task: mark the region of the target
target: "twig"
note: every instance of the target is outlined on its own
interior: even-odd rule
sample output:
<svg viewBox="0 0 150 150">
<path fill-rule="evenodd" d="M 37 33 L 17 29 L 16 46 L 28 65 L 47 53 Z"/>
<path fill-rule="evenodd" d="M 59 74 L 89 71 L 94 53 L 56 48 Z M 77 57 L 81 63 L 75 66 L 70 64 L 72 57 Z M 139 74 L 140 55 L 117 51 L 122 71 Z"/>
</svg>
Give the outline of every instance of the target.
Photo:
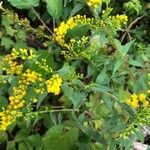
<svg viewBox="0 0 150 150">
<path fill-rule="evenodd" d="M 55 109 L 53 110 L 48 110 L 36 112 L 32 112 L 27 114 L 27 116 L 33 115 L 36 114 L 51 113 L 56 112 L 71 112 L 75 111 L 75 112 L 80 110 L 78 109 L 74 109 L 76 110 L 72 109 Z"/>
<path fill-rule="evenodd" d="M 126 33 L 131 41 L 130 30 L 134 24 L 135 24 L 145 16 L 144 14 L 143 16 L 141 16 L 137 18 L 132 22 L 131 23 L 126 29 L 126 31 L 121 38 L 121 42 L 123 42 L 124 39 L 126 35 Z"/>
<path fill-rule="evenodd" d="M 51 31 L 51 30 L 44 22 L 38 14 L 32 6 L 31 8 L 32 10 L 40 21 L 49 32 L 53 35 L 55 34 Z"/>
</svg>

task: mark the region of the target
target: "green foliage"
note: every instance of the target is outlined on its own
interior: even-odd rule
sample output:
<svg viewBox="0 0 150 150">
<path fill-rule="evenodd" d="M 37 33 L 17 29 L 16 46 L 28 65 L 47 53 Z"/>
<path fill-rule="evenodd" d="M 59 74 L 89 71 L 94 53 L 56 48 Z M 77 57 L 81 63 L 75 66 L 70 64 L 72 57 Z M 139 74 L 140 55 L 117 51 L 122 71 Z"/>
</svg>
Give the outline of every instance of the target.
<svg viewBox="0 0 150 150">
<path fill-rule="evenodd" d="M 39 4 L 39 0 L 26 0 L 22 1 L 18 0 L 8 0 L 8 2 L 12 3 L 10 4 L 18 8 L 19 9 L 28 9 L 32 7 L 37 7 Z"/>
<path fill-rule="evenodd" d="M 3 12 L 1 16 L 2 20 L 0 38 L 1 38 L 0 65 L 0 148 L 3 149 L 13 150 L 17 149 L 22 150 L 88 150 L 102 150 L 133 149 L 133 143 L 136 139 L 144 143 L 144 136 L 141 130 L 143 126 L 150 125 L 150 85 L 149 76 L 150 70 L 149 19 L 149 10 L 143 6 L 148 4 L 146 1 L 132 0 L 126 2 L 105 0 L 99 5 L 90 5 L 88 0 L 47 0 L 43 1 L 35 0 L 26 0 L 22 1 L 16 0 L 9 0 L 0 5 L 0 10 Z M 14 117 L 11 124 L 6 124 L 10 117 Z M 21 73 L 18 73 L 19 67 L 21 68 Z M 1 130 L 6 126 L 5 131 Z M 131 105 L 127 102 L 131 100 Z M 23 95 L 20 99 L 21 93 Z M 19 104 L 21 101 L 23 105 Z"/>
<path fill-rule="evenodd" d="M 56 1 L 50 0 L 48 0 L 46 1 L 47 5 L 47 9 L 50 15 L 56 19 L 57 20 L 59 20 L 62 14 L 62 4 L 63 6 L 62 0 L 54 0 Z"/>
<path fill-rule="evenodd" d="M 125 10 L 131 14 L 132 14 L 136 13 L 137 15 L 141 14 L 143 9 L 141 4 L 140 0 L 130 0 L 130 1 L 124 4 L 124 6 Z"/>
<path fill-rule="evenodd" d="M 58 150 L 62 149 L 64 150 L 68 150 L 72 149 L 76 142 L 78 138 L 78 129 L 74 127 L 71 127 L 63 125 L 59 124 L 61 125 L 57 125 L 53 127 L 48 130 L 43 138 L 44 149 L 47 150 L 49 149 L 54 150 Z M 57 144 L 57 148 L 56 146 Z"/>
</svg>

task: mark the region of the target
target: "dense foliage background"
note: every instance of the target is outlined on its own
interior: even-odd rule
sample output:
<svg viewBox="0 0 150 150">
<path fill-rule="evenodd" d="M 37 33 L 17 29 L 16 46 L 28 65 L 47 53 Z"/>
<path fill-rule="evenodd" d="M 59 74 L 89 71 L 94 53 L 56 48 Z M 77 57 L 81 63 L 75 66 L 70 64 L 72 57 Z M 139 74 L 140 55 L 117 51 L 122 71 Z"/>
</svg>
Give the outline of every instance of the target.
<svg viewBox="0 0 150 150">
<path fill-rule="evenodd" d="M 0 49 L 0 149 L 15 150 L 15 149 L 24 150 L 78 150 L 110 150 L 133 149 L 133 141 L 139 141 L 148 145 L 149 143 L 149 136 L 144 136 L 143 131 L 143 127 L 149 128 L 150 122 L 150 32 L 149 24 L 150 20 L 150 1 L 146 0 L 52 0 L 2 0 L 0 6 L 1 15 L 0 38 L 1 38 Z"/>
</svg>

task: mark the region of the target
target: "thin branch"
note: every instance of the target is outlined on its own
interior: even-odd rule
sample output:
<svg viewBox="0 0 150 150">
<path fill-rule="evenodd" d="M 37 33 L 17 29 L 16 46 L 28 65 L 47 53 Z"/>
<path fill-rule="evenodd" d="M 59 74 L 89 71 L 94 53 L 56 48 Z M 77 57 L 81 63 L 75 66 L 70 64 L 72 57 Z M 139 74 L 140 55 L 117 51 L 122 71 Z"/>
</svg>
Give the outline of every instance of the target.
<svg viewBox="0 0 150 150">
<path fill-rule="evenodd" d="M 31 8 L 32 10 L 35 14 L 39 20 L 48 31 L 53 35 L 55 34 L 51 31 L 51 30 L 44 22 L 38 14 L 32 6 Z"/>
<path fill-rule="evenodd" d="M 131 22 L 129 26 L 127 27 L 125 32 L 121 38 L 121 41 L 122 43 L 126 35 L 128 35 L 130 40 L 131 40 L 130 31 L 130 30 L 134 24 L 135 24 L 145 16 L 144 14 L 143 16 L 141 16 L 137 18 L 132 22 Z"/>
<path fill-rule="evenodd" d="M 52 110 L 48 110 L 36 112 L 32 112 L 27 114 L 27 116 L 33 115 L 36 114 L 51 113 L 56 112 L 74 112 L 75 111 L 76 112 L 80 110 L 78 109 L 73 110 L 75 109 L 54 109 Z"/>
</svg>

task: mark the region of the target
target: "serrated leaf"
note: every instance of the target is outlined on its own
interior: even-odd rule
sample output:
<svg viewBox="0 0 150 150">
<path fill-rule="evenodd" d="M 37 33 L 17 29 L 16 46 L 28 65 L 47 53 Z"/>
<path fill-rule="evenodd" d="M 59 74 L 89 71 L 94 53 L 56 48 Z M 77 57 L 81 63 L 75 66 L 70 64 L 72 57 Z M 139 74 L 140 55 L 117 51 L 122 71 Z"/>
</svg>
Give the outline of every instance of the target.
<svg viewBox="0 0 150 150">
<path fill-rule="evenodd" d="M 105 83 L 108 78 L 107 74 L 106 73 L 106 68 L 104 66 L 104 68 L 97 77 L 96 80 L 97 85 L 98 84 L 102 84 L 100 85 L 104 84 L 104 81 Z"/>
<path fill-rule="evenodd" d="M 11 39 L 12 38 L 4 37 L 1 39 L 1 46 L 2 46 L 6 47 L 4 48 L 8 50 L 10 48 L 11 48 L 12 45 L 13 47 L 14 43 Z"/>
<path fill-rule="evenodd" d="M 117 70 L 118 72 L 118 70 L 122 64 L 122 60 L 118 59 L 119 60 L 116 60 L 113 71 L 113 76 Z"/>
<path fill-rule="evenodd" d="M 37 7 L 39 4 L 39 0 L 8 0 L 11 4 L 12 5 L 17 8 L 20 9 L 28 9 L 32 7 Z"/>
<path fill-rule="evenodd" d="M 121 47 L 119 50 L 122 56 L 124 57 L 128 52 L 133 44 L 135 40 L 128 42 L 126 45 L 122 46 Z"/>
<path fill-rule="evenodd" d="M 142 61 L 138 60 L 129 60 L 128 64 L 129 63 L 131 65 L 138 67 L 142 67 L 143 68 L 144 67 L 144 63 Z"/>
<path fill-rule="evenodd" d="M 49 14 L 57 20 L 59 20 L 61 16 L 62 12 L 62 0 L 48 0 L 46 1 L 47 5 L 47 10 Z"/>
<path fill-rule="evenodd" d="M 76 90 L 71 87 L 70 88 L 67 84 L 63 84 L 62 87 L 62 91 L 63 89 L 64 94 L 67 98 L 67 99 L 71 101 L 75 107 L 76 107 L 82 104 L 82 102 L 86 100 L 87 93 L 83 91 L 80 91 L 80 89 L 76 89 Z"/>
</svg>

